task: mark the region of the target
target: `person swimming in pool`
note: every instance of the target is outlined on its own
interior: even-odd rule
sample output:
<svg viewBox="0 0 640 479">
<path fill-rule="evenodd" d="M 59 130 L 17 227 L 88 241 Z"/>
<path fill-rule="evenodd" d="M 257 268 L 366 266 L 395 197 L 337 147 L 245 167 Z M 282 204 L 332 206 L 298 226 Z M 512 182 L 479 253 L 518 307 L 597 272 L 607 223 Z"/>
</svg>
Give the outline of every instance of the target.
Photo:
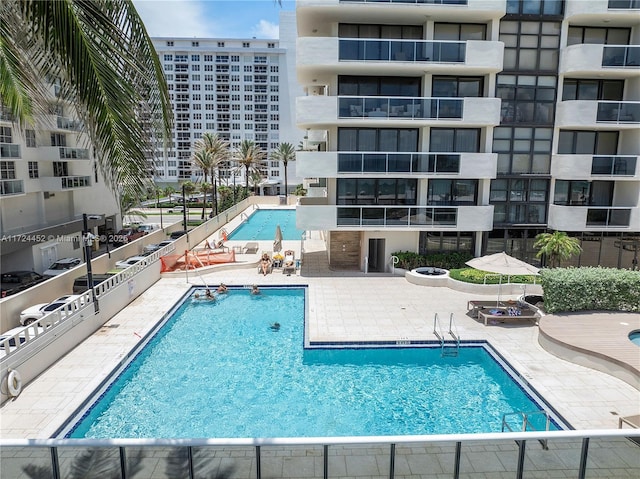
<svg viewBox="0 0 640 479">
<path fill-rule="evenodd" d="M 276 322 L 270 326 L 270 329 L 273 331 L 279 331 L 281 326 L 280 323 Z"/>
<path fill-rule="evenodd" d="M 228 288 L 227 287 L 224 283 L 220 283 L 216 291 L 218 293 L 226 293 L 228 292 Z"/>
<path fill-rule="evenodd" d="M 205 298 L 211 300 L 215 300 L 216 299 L 214 295 L 211 291 L 211 290 L 207 288 L 205 291 Z"/>
<path fill-rule="evenodd" d="M 254 295 L 260 295 L 261 293 L 261 292 L 257 285 L 254 284 L 251 289 L 251 294 Z"/>
</svg>

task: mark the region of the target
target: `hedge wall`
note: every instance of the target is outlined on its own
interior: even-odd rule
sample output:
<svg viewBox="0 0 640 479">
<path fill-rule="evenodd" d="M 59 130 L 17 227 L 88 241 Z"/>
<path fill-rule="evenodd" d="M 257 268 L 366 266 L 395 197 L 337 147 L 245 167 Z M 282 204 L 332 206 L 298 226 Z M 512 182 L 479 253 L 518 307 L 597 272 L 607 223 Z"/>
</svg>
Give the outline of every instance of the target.
<svg viewBox="0 0 640 479">
<path fill-rule="evenodd" d="M 544 298 L 545 310 L 550 313 L 567 311 L 602 310 L 640 312 L 640 272 L 621 269 L 588 267 L 579 268 L 555 268 L 542 270 L 541 282 L 544 292 Z"/>
<path fill-rule="evenodd" d="M 439 253 L 427 255 L 421 255 L 417 253 L 406 251 L 392 253 L 399 258 L 399 262 L 396 266 L 403 269 L 410 270 L 420 267 L 428 266 L 446 269 L 465 268 L 465 262 L 473 259 L 473 255 L 469 253 L 452 252 L 450 253 Z"/>
</svg>

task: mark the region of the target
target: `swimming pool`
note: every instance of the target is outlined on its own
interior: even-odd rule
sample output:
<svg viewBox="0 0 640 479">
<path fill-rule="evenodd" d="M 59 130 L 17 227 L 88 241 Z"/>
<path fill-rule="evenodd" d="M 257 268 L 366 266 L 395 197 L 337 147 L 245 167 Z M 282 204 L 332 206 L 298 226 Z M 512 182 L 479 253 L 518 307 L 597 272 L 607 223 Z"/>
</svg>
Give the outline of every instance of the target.
<svg viewBox="0 0 640 479">
<path fill-rule="evenodd" d="M 96 394 L 97 402 L 79 413 L 62 431 L 63 436 L 77 438 L 195 438 L 357 436 L 398 435 L 500 431 L 503 412 L 540 410 L 527 391 L 517 385 L 484 347 L 463 347 L 458 357 L 441 357 L 439 348 L 409 347 L 333 348 L 304 349 L 305 288 L 265 288 L 260 296 L 251 296 L 246 288 L 232 288 L 215 302 L 194 299 L 191 294 L 129 365 L 122 370 L 116 380 Z M 277 321 L 280 329 L 270 328 Z"/>
<path fill-rule="evenodd" d="M 640 331 L 632 331 L 628 336 L 631 342 L 639 346 L 640 346 Z"/>
<path fill-rule="evenodd" d="M 275 236 L 276 226 L 280 225 L 284 240 L 300 240 L 303 231 L 296 229 L 296 213 L 294 209 L 258 209 L 228 235 L 228 240 L 273 240 Z"/>
</svg>

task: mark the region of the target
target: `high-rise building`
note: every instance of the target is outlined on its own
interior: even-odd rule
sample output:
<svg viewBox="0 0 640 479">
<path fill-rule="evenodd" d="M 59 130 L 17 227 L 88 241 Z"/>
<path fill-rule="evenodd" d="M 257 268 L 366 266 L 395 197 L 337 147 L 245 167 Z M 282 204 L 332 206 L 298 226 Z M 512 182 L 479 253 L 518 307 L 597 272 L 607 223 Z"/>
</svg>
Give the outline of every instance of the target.
<svg viewBox="0 0 640 479">
<path fill-rule="evenodd" d="M 285 141 L 293 142 L 299 135 L 294 131 L 291 111 L 288 76 L 296 75 L 287 71 L 287 48 L 281 48 L 278 40 L 262 39 L 154 38 L 153 42 L 163 66 L 173 107 L 175 127 L 172 147 L 165 152 L 159 147 L 155 155 L 155 180 L 159 183 L 176 183 L 187 180 L 198 181 L 203 174 L 192 162 L 195 145 L 205 132 L 216 133 L 230 144 L 231 150 L 235 150 L 243 140 L 252 140 L 268 154 Z M 259 189 L 262 194 L 284 194 L 284 170 L 279 162 L 266 160 L 260 169 L 261 179 Z M 235 170 L 233 162 L 228 162 L 220 171 L 220 181 L 224 184 L 244 184 L 244 170 Z"/>
<path fill-rule="evenodd" d="M 83 230 L 83 214 L 88 214 L 88 225 L 94 234 L 101 235 L 116 231 L 120 224 L 118 201 L 113 190 L 106 185 L 97 165 L 93 149 L 71 104 L 59 99 L 59 86 L 51 85 L 51 107 L 49 113 L 36 119 L 33 125 L 21 130 L 7 111 L 0 110 L 0 232 L 2 239 L 0 246 L 2 271 L 23 270 L 44 271 L 57 259 L 67 257 L 83 258 L 81 235 Z"/>
<path fill-rule="evenodd" d="M 546 0 L 526 1 L 488 0 L 297 0 L 297 75 L 307 95 L 296 99 L 297 126 L 308 130 L 308 148 L 298 154 L 297 175 L 308 178 L 309 194 L 297 208 L 300 227 L 326 231 L 331 266 L 386 271 L 392 254 L 400 250 L 426 254 L 461 250 L 478 255 L 503 251 L 535 264 L 534 236 L 555 229 L 579 238 L 584 252 L 565 264 L 636 268 L 640 237 L 640 6 L 636 0 Z"/>
</svg>

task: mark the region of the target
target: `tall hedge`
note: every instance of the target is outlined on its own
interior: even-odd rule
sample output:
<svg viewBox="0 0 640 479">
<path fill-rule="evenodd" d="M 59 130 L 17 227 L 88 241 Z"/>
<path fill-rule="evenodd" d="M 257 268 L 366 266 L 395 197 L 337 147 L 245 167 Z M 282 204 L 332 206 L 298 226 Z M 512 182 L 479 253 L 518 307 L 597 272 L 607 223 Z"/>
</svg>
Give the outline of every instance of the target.
<svg viewBox="0 0 640 479">
<path fill-rule="evenodd" d="M 555 268 L 541 270 L 541 282 L 544 292 L 544 298 L 545 310 L 550 313 L 567 311 L 602 310 L 640 312 L 640 272 L 620 269 L 593 267 L 583 267 L 579 268 Z"/>
<path fill-rule="evenodd" d="M 399 263 L 395 266 L 408 270 L 426 266 L 447 269 L 465 268 L 465 262 L 473 259 L 473 255 L 469 253 L 456 252 L 440 253 L 436 253 L 428 255 L 421 255 L 415 252 L 403 251 L 392 253 L 399 258 Z"/>
</svg>

